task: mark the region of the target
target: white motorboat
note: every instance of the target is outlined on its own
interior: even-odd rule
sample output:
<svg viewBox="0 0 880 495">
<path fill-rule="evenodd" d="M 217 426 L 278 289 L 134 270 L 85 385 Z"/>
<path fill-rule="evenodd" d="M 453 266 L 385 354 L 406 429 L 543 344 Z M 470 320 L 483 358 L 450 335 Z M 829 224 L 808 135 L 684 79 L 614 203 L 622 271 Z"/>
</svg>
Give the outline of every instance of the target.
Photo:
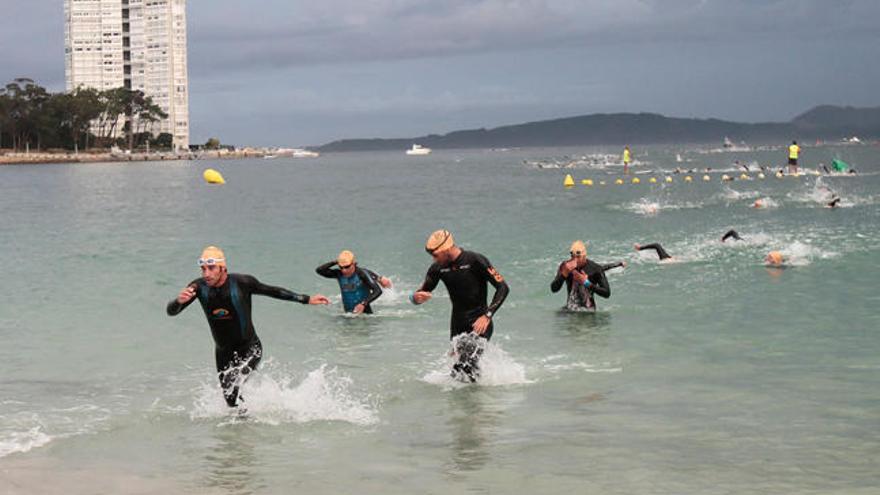
<svg viewBox="0 0 880 495">
<path fill-rule="evenodd" d="M 424 147 L 418 144 L 413 144 L 411 149 L 406 150 L 406 154 L 413 156 L 426 155 L 430 154 L 432 150 L 430 148 Z"/>
</svg>

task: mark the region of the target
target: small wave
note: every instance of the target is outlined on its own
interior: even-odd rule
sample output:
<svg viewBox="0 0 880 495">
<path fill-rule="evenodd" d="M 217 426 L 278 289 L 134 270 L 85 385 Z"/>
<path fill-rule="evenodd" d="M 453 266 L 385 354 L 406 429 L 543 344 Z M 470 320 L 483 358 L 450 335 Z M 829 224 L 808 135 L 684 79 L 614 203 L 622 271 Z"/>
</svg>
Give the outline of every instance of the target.
<svg viewBox="0 0 880 495">
<path fill-rule="evenodd" d="M 755 200 L 755 201 L 752 205 L 753 208 L 758 209 L 772 209 L 777 208 L 780 206 L 778 202 L 769 197 L 763 197 Z"/>
<path fill-rule="evenodd" d="M 25 431 L 9 432 L 3 436 L 6 438 L 0 439 L 0 458 L 17 453 L 23 453 L 50 443 L 54 438 L 43 432 L 41 426 L 35 426 Z"/>
<path fill-rule="evenodd" d="M 477 383 L 484 386 L 501 386 L 533 383 L 526 378 L 525 367 L 513 359 L 499 346 L 492 342 L 487 342 L 485 346 L 483 355 L 480 359 L 480 374 Z M 433 364 L 433 369 L 423 376 L 422 380 L 430 384 L 439 385 L 449 388 L 456 388 L 468 385 L 453 378 L 450 374 L 454 361 L 453 357 L 448 354 Z"/>
<path fill-rule="evenodd" d="M 737 191 L 725 185 L 719 196 L 723 199 L 733 201 L 747 199 L 757 198 L 761 194 L 757 191 Z"/>
<path fill-rule="evenodd" d="M 300 383 L 294 385 L 294 378 L 269 362 L 243 386 L 242 391 L 246 406 L 248 420 L 274 425 L 285 423 L 305 423 L 317 421 L 341 421 L 361 425 L 373 424 L 377 422 L 376 408 L 365 400 L 355 397 L 351 390 L 352 380 L 338 372 L 337 368 L 329 368 L 325 365 L 308 373 Z M 197 392 L 197 396 L 190 414 L 191 419 L 219 418 L 228 419 L 232 411 L 226 404 L 216 383 L 202 383 Z"/>
</svg>

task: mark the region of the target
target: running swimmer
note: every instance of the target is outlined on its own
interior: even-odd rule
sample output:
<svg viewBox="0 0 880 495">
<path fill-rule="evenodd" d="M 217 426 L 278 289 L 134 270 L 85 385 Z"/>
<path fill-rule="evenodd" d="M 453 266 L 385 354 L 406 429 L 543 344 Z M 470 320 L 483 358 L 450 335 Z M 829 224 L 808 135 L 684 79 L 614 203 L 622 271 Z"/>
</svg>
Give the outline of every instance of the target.
<svg viewBox="0 0 880 495">
<path fill-rule="evenodd" d="M 727 239 L 732 238 L 737 241 L 741 241 L 742 239 L 738 233 L 735 230 L 731 229 L 724 234 L 721 239 L 721 242 L 724 243 Z"/>
<path fill-rule="evenodd" d="M 198 261 L 202 274 L 201 278 L 194 280 L 183 289 L 176 298 L 169 302 L 166 309 L 168 316 L 176 316 L 198 298 L 207 318 L 215 344 L 215 358 L 218 375 L 225 400 L 230 407 L 238 406 L 244 401 L 239 392 L 241 386 L 260 362 L 262 355 L 262 346 L 254 328 L 251 317 L 251 296 L 255 294 L 309 305 L 329 304 L 327 298 L 318 294 L 311 296 L 298 294 L 283 288 L 263 284 L 251 275 L 227 273 L 225 254 L 218 247 L 208 246 L 203 252 Z"/>
<path fill-rule="evenodd" d="M 343 305 L 345 312 L 357 314 L 363 313 L 372 314 L 372 309 L 370 304 L 382 295 L 382 289 L 377 281 L 383 278 L 368 270 L 359 266 L 352 251 L 344 250 L 338 256 L 336 260 L 323 264 L 316 269 L 317 273 L 323 277 L 336 279 L 340 287 Z M 333 268 L 334 264 L 338 268 Z"/>
<path fill-rule="evenodd" d="M 641 245 L 637 243 L 634 246 L 635 250 L 639 251 L 646 250 L 655 250 L 660 260 L 663 261 L 668 259 L 672 259 L 673 257 L 667 253 L 663 247 L 658 243 L 654 243 L 645 245 Z"/>
<path fill-rule="evenodd" d="M 555 277 L 550 286 L 552 292 L 557 293 L 565 282 L 567 291 L 566 308 L 572 311 L 595 311 L 596 308 L 594 294 L 604 298 L 609 298 L 611 294 L 609 284 L 603 271 L 619 266 L 625 266 L 625 262 L 615 263 L 605 266 L 600 265 L 587 258 L 586 246 L 583 241 L 577 240 L 570 246 L 570 258 L 560 263 Z"/>
<path fill-rule="evenodd" d="M 490 339 L 493 333 L 493 318 L 509 293 L 509 287 L 501 275 L 486 257 L 478 253 L 464 250 L 457 246 L 451 233 L 446 230 L 439 230 L 432 233 L 426 242 L 425 248 L 434 260 L 422 285 L 410 298 L 413 303 L 419 305 L 431 299 L 431 293 L 442 279 L 448 291 L 452 305 L 450 325 L 450 338 L 455 340 L 454 352 L 459 357 L 453 368 L 453 377 L 474 383 L 479 376 L 479 360 L 486 342 Z M 496 289 L 491 304 L 486 304 L 488 283 Z"/>
</svg>

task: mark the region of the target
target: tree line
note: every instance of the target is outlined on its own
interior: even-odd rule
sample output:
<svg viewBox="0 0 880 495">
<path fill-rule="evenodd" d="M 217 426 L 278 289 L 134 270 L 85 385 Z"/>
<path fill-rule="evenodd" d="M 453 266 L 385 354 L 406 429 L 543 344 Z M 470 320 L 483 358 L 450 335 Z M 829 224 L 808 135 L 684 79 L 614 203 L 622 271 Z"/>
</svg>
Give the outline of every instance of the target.
<svg viewBox="0 0 880 495">
<path fill-rule="evenodd" d="M 52 93 L 28 78 L 17 78 L 0 89 L 0 149 L 7 148 L 15 151 L 52 149 L 83 150 L 92 148 L 107 149 L 115 145 L 122 148 L 136 149 L 146 145 L 156 149 L 171 149 L 173 136 L 168 133 L 162 133 L 157 136 L 152 132 L 155 124 L 169 116 L 142 91 L 123 88 L 116 88 L 102 91 L 93 88 L 79 87 L 70 92 Z"/>
</svg>

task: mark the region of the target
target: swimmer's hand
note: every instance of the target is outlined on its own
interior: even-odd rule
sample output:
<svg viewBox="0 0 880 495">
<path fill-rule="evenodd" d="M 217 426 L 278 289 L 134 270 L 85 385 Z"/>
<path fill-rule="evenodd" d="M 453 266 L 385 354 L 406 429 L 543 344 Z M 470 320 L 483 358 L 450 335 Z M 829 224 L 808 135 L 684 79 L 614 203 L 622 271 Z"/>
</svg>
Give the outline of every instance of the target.
<svg viewBox="0 0 880 495">
<path fill-rule="evenodd" d="M 582 272 L 578 271 L 574 271 L 572 276 L 575 283 L 580 284 L 584 284 L 584 283 L 588 278 L 588 276 Z"/>
<path fill-rule="evenodd" d="M 181 290 L 181 291 L 177 298 L 177 304 L 184 304 L 188 302 L 194 298 L 196 294 L 195 288 L 192 286 L 188 286 Z"/>
<path fill-rule="evenodd" d="M 627 260 L 626 262 L 625 260 L 621 262 L 621 266 L 622 268 L 626 268 L 628 265 Z"/>
<path fill-rule="evenodd" d="M 309 297 L 308 305 L 327 305 L 331 303 L 328 298 L 320 294 L 316 294 Z"/>
<path fill-rule="evenodd" d="M 387 289 L 392 288 L 393 284 L 392 284 L 391 280 L 386 277 L 382 276 L 381 278 L 380 276 L 379 282 L 382 287 Z"/>
<path fill-rule="evenodd" d="M 418 291 L 413 294 L 411 299 L 413 303 L 418 305 L 428 301 L 432 298 L 432 293 L 425 291 Z"/>
<path fill-rule="evenodd" d="M 363 313 L 365 309 L 365 305 L 362 303 L 360 303 L 354 307 L 352 311 L 353 314 L 359 314 Z"/>
<path fill-rule="evenodd" d="M 488 329 L 490 322 L 491 324 L 491 320 L 487 315 L 482 315 L 474 322 L 472 326 L 473 330 L 476 335 L 482 335 Z"/>
<path fill-rule="evenodd" d="M 640 244 L 636 243 L 634 244 L 634 248 L 636 251 L 640 250 Z"/>
<path fill-rule="evenodd" d="M 564 263 L 561 268 L 560 272 L 563 278 L 567 278 L 570 273 L 577 267 L 577 260 L 573 258 Z"/>
</svg>

